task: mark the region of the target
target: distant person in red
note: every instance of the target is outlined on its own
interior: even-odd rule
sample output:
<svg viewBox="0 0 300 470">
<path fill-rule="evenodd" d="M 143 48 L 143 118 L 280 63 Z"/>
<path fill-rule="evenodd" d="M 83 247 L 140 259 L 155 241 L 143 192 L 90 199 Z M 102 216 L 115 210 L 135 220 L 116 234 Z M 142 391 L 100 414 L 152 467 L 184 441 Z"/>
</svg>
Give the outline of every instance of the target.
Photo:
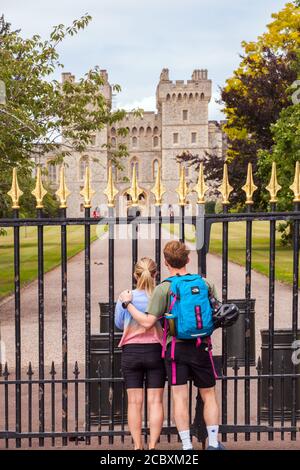
<svg viewBox="0 0 300 470">
<path fill-rule="evenodd" d="M 93 218 L 100 218 L 100 212 L 99 207 L 96 207 L 93 212 L 92 215 Z"/>
</svg>

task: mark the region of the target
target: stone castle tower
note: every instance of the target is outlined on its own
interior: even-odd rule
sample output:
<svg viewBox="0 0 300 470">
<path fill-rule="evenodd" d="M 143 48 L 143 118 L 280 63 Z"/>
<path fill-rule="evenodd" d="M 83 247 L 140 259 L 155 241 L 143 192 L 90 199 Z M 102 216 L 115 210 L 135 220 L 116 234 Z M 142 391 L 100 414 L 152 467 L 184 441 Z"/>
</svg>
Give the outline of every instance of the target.
<svg viewBox="0 0 300 470">
<path fill-rule="evenodd" d="M 127 192 L 130 187 L 130 183 L 133 166 L 136 165 L 139 185 L 143 192 L 140 197 L 140 205 L 143 212 L 148 213 L 155 198 L 151 192 L 159 165 L 161 165 L 163 184 L 167 191 L 163 198 L 165 204 L 176 204 L 178 198 L 174 190 L 178 187 L 179 177 L 179 166 L 176 162 L 176 157 L 185 151 L 189 151 L 194 155 L 202 156 L 207 152 L 217 154 L 221 159 L 224 152 L 224 141 L 221 129 L 216 121 L 209 121 L 208 107 L 212 94 L 212 82 L 208 78 L 208 70 L 194 70 L 191 79 L 186 82 L 182 80 L 170 81 L 169 76 L 169 70 L 163 68 L 156 91 L 156 102 L 157 110 L 152 112 L 145 112 L 142 117 L 137 117 L 133 112 L 128 112 L 125 119 L 119 123 L 119 127 L 127 127 L 129 133 L 125 138 L 118 136 L 116 127 L 107 127 L 93 136 L 92 146 L 83 154 L 74 153 L 66 158 L 66 175 L 67 185 L 71 192 L 68 202 L 67 212 L 69 217 L 79 217 L 83 215 L 82 197 L 78 194 L 83 187 L 86 164 L 90 165 L 92 178 L 91 183 L 96 193 L 93 199 L 93 209 L 107 203 L 103 191 L 107 184 L 107 176 L 109 155 L 103 144 L 109 142 L 114 149 L 121 142 L 126 144 L 130 155 L 122 160 L 123 170 L 114 170 L 114 176 L 119 192 L 118 199 L 123 202 L 123 207 L 130 207 L 130 197 Z M 101 72 L 105 82 L 101 90 L 111 107 L 112 90 L 106 69 Z M 49 177 L 54 188 L 58 185 L 59 169 L 51 165 L 49 169 Z M 187 181 L 194 183 L 198 177 L 192 169 L 186 166 Z M 74 76 L 69 73 L 64 73 L 61 80 L 75 80 Z M 46 165 L 51 155 L 43 156 L 42 164 Z M 190 201 L 194 200 L 197 196 L 189 196 Z M 105 209 L 101 209 L 102 215 Z"/>
</svg>

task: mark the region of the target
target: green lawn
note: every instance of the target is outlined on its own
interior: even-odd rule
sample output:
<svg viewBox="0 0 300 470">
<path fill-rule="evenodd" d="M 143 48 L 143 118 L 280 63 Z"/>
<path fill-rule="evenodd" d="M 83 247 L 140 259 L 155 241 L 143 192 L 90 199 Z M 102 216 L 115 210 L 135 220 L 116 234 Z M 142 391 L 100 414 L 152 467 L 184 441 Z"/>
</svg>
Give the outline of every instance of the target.
<svg viewBox="0 0 300 470">
<path fill-rule="evenodd" d="M 268 275 L 269 271 L 269 222 L 261 221 L 255 221 L 253 224 L 253 234 L 252 265 L 253 269 L 263 274 Z M 245 241 L 246 226 L 246 222 L 235 222 L 229 224 L 229 260 L 243 266 L 245 265 L 245 253 L 246 239 Z M 291 248 L 287 248 L 280 245 L 280 234 L 276 231 L 276 268 L 275 273 L 276 279 L 287 283 L 291 284 L 293 279 L 293 252 Z M 221 255 L 222 251 L 222 224 L 218 223 L 214 223 L 212 227 L 210 246 L 210 253 Z M 186 228 L 186 240 L 191 242 L 195 241 L 194 229 L 189 224 Z M 178 227 L 175 226 L 172 232 L 178 234 Z"/>
<path fill-rule="evenodd" d="M 20 270 L 20 278 L 22 286 L 37 278 L 38 273 L 37 258 L 37 227 L 21 227 L 20 232 L 20 242 L 21 246 L 20 251 Z M 1 298 L 14 291 L 14 280 L 13 235 L 13 228 L 8 228 L 6 236 L 0 236 L 0 298 Z M 46 272 L 52 269 L 60 264 L 60 227 L 55 227 L 49 226 L 44 228 L 44 268 Z M 84 226 L 67 226 L 67 254 L 69 258 L 75 255 L 84 249 Z M 99 236 L 106 230 L 106 226 L 99 226 L 91 225 L 91 240 L 93 241 L 97 238 L 96 229 Z"/>
</svg>

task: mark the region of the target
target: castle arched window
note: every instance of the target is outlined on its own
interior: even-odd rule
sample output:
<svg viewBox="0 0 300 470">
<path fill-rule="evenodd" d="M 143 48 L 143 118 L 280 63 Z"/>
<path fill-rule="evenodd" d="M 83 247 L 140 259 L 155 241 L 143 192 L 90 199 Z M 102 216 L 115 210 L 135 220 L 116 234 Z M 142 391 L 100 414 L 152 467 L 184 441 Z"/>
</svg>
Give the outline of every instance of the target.
<svg viewBox="0 0 300 470">
<path fill-rule="evenodd" d="M 47 167 L 48 171 L 48 176 L 50 183 L 56 183 L 57 181 L 57 168 L 55 164 L 51 163 L 49 163 Z"/>
<path fill-rule="evenodd" d="M 178 95 L 178 101 L 181 101 L 182 99 L 182 95 L 180 92 Z"/>
<path fill-rule="evenodd" d="M 132 147 L 137 147 L 138 142 L 137 137 L 133 137 L 132 140 Z"/>
<path fill-rule="evenodd" d="M 153 141 L 153 145 L 154 147 L 158 147 L 159 143 L 159 138 L 158 136 L 154 136 Z"/>
<path fill-rule="evenodd" d="M 139 135 L 142 136 L 144 135 L 144 127 L 140 127 L 139 130 Z"/>
<path fill-rule="evenodd" d="M 153 173 L 153 177 L 154 181 L 156 179 L 159 167 L 159 162 L 156 158 L 153 162 L 152 169 Z"/>
<path fill-rule="evenodd" d="M 111 143 L 112 147 L 116 147 L 116 138 L 114 137 L 111 138 Z"/>
<path fill-rule="evenodd" d="M 85 177 L 85 174 L 86 168 L 88 164 L 88 157 L 85 156 L 81 158 L 79 164 L 79 177 L 80 181 L 83 181 Z"/>
<path fill-rule="evenodd" d="M 116 130 L 113 126 L 111 129 L 111 135 L 114 136 L 116 135 Z"/>
<path fill-rule="evenodd" d="M 193 95 L 191 92 L 189 95 L 189 100 L 192 100 L 193 99 Z"/>
<path fill-rule="evenodd" d="M 130 165 L 130 180 L 132 177 L 134 165 L 136 168 L 136 174 L 138 179 L 139 175 L 139 163 L 136 157 L 135 157 L 131 160 Z"/>
<path fill-rule="evenodd" d="M 185 100 L 187 100 L 187 93 L 184 93 L 183 98 Z"/>
<path fill-rule="evenodd" d="M 174 92 L 172 95 L 172 100 L 175 101 L 176 99 L 176 95 Z"/>
<path fill-rule="evenodd" d="M 150 126 L 148 126 L 146 130 L 146 132 L 147 136 L 152 135 L 152 130 Z"/>
<path fill-rule="evenodd" d="M 200 95 L 201 100 L 204 100 L 205 96 L 204 93 L 201 93 L 201 97 Z"/>
<path fill-rule="evenodd" d="M 195 95 L 195 99 L 199 100 L 197 99 L 199 99 L 199 94 L 197 92 Z"/>
<path fill-rule="evenodd" d="M 138 128 L 134 127 L 132 129 L 132 135 L 135 136 L 137 135 L 137 129 Z"/>
<path fill-rule="evenodd" d="M 187 121 L 188 119 L 188 110 L 183 110 L 182 113 L 182 117 L 183 121 Z"/>
<path fill-rule="evenodd" d="M 153 134 L 156 135 L 160 134 L 159 133 L 159 129 L 156 125 L 153 130 Z"/>
<path fill-rule="evenodd" d="M 166 101 L 170 101 L 171 97 L 169 93 L 166 95 Z"/>
</svg>

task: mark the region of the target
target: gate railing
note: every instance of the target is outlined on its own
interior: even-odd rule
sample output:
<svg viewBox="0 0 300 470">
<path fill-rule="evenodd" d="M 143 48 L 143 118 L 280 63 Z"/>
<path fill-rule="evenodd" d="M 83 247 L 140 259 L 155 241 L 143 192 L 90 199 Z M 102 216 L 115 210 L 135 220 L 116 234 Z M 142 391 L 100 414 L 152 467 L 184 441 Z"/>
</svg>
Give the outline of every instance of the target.
<svg viewBox="0 0 300 470">
<path fill-rule="evenodd" d="M 131 226 L 132 236 L 132 269 L 138 259 L 139 247 L 138 227 L 153 225 L 155 229 L 154 253 L 159 268 L 158 283 L 161 279 L 162 225 L 167 224 L 180 226 L 178 238 L 184 241 L 186 224 L 195 226 L 195 232 L 198 272 L 206 276 L 206 259 L 209 248 L 211 226 L 215 223 L 222 223 L 222 302 L 228 301 L 228 265 L 229 223 L 246 222 L 245 279 L 245 330 L 244 351 L 245 355 L 244 374 L 239 373 L 240 368 L 236 359 L 232 368 L 228 367 L 227 346 L 227 330 L 222 331 L 222 355 L 218 385 L 220 389 L 222 406 L 222 419 L 221 430 L 224 441 L 230 433 L 237 439 L 238 434 L 244 434 L 247 441 L 253 433 L 260 439 L 261 433 L 268 433 L 268 439 L 273 441 L 275 432 L 283 439 L 288 432 L 295 441 L 298 431 L 298 401 L 300 372 L 295 362 L 287 371 L 286 363 L 282 361 L 280 373 L 275 372 L 274 363 L 275 307 L 274 303 L 275 287 L 276 221 L 291 221 L 293 229 L 292 249 L 293 253 L 292 309 L 290 329 L 293 343 L 298 340 L 299 238 L 300 202 L 300 166 L 297 162 L 294 184 L 290 187 L 294 193 L 294 212 L 276 212 L 277 192 L 281 189 L 277 182 L 275 163 L 273 167 L 270 183 L 267 189 L 270 193 L 270 212 L 252 212 L 252 197 L 256 187 L 253 182 L 252 169 L 250 163 L 245 187 L 247 212 L 241 213 L 229 213 L 229 196 L 233 189 L 229 183 L 226 163 L 220 191 L 222 195 L 223 212 L 218 214 L 204 214 L 205 194 L 208 188 L 205 184 L 202 163 L 197 184 L 194 189 L 198 196 L 196 215 L 186 215 L 185 210 L 188 191 L 183 167 L 180 173 L 180 182 L 177 191 L 179 199 L 179 215 L 163 215 L 161 206 L 164 192 L 159 168 L 153 192 L 155 199 L 155 216 L 140 216 L 138 208 L 140 192 L 135 166 L 133 170 L 132 183 L 129 193 L 131 198 L 131 212 L 124 217 L 117 216 L 115 212 L 116 191 L 110 166 L 106 192 L 109 215 L 95 219 L 90 216 L 91 200 L 93 193 L 90 183 L 90 171 L 86 169 L 85 187 L 81 193 L 84 199 L 85 215 L 81 218 L 67 218 L 66 213 L 68 192 L 63 165 L 60 174 L 60 185 L 56 194 L 60 201 L 60 217 L 44 218 L 43 213 L 43 198 L 46 193 L 42 184 L 41 171 L 38 166 L 36 187 L 32 194 L 36 197 L 37 218 L 19 219 L 19 199 L 22 193 L 18 185 L 16 169 L 13 173 L 13 183 L 9 194 L 12 198 L 13 218 L 0 220 L 1 227 L 13 227 L 14 240 L 14 310 L 15 364 L 1 364 L 0 385 L 0 438 L 7 448 L 13 440 L 18 448 L 25 444 L 32 446 L 35 439 L 40 447 L 49 442 L 53 447 L 59 437 L 64 445 L 68 445 L 71 438 L 77 444 L 82 437 L 88 445 L 96 437 L 100 445 L 102 437 L 108 437 L 110 445 L 118 435 L 122 442 L 128 433 L 126 426 L 126 399 L 123 379 L 115 369 L 115 330 L 114 321 L 115 283 L 115 247 L 114 230 L 116 226 Z M 269 238 L 269 262 L 268 361 L 267 374 L 263 371 L 261 359 L 257 361 L 256 369 L 250 366 L 250 316 L 252 253 L 252 233 L 254 221 L 268 221 L 270 225 Z M 91 225 L 108 225 L 108 282 L 109 286 L 108 307 L 108 376 L 103 378 L 101 360 L 93 377 L 91 367 Z M 22 330 L 20 264 L 20 227 L 37 226 L 38 282 L 38 371 L 29 362 L 26 372 L 22 371 Z M 85 319 L 84 323 L 85 347 L 84 371 L 80 370 L 77 361 L 71 371 L 68 359 L 68 314 L 67 227 L 74 225 L 84 227 L 84 279 Z M 44 229 L 48 226 L 60 226 L 61 274 L 61 348 L 62 360 L 58 370 L 53 361 L 50 371 L 45 371 L 44 276 Z M 176 430 L 172 423 L 170 389 L 167 385 L 166 392 L 166 420 L 163 431 L 169 441 Z M 91 389 L 94 385 L 98 389 L 98 423 L 91 422 Z M 108 422 L 101 421 L 102 405 L 101 387 L 108 382 Z M 261 412 L 262 400 L 261 392 L 264 381 L 268 383 L 267 416 L 262 419 Z M 117 386 L 122 388 L 121 414 L 117 421 L 115 410 L 115 391 Z M 280 396 L 281 418 L 279 424 L 275 425 L 274 410 L 274 395 Z M 286 386 L 287 380 L 291 391 L 291 412 L 286 417 Z M 193 418 L 194 394 L 190 383 L 190 422 Z M 144 421 L 144 433 L 147 438 L 147 406 L 145 406 Z M 256 409 L 256 419 L 250 414 Z M 38 418 L 34 414 L 38 408 Z"/>
</svg>

